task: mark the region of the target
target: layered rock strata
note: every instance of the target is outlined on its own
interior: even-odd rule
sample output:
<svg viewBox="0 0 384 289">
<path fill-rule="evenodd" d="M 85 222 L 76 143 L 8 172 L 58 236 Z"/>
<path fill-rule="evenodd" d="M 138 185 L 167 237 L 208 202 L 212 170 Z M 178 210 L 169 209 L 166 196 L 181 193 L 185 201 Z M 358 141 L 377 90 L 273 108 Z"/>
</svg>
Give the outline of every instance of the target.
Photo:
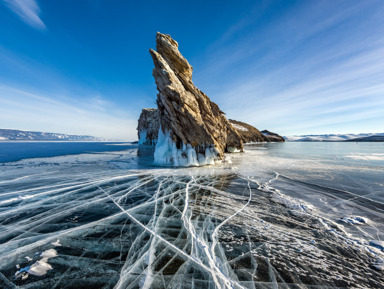
<svg viewBox="0 0 384 289">
<path fill-rule="evenodd" d="M 149 108 L 143 108 L 142 112 L 138 121 L 138 143 L 141 145 L 153 145 L 157 144 L 159 128 L 159 115 L 157 109 Z"/>
<path fill-rule="evenodd" d="M 223 159 L 224 153 L 242 151 L 243 145 L 241 137 L 228 121 L 224 114 L 214 102 L 194 85 L 192 81 L 192 74 L 193 68 L 178 50 L 178 43 L 168 35 L 157 33 L 156 40 L 156 50 L 149 49 L 155 66 L 153 73 L 158 91 L 157 101 L 160 127 L 158 135 L 158 140 L 155 151 L 155 163 L 175 165 L 197 165 L 212 164 Z"/>
</svg>

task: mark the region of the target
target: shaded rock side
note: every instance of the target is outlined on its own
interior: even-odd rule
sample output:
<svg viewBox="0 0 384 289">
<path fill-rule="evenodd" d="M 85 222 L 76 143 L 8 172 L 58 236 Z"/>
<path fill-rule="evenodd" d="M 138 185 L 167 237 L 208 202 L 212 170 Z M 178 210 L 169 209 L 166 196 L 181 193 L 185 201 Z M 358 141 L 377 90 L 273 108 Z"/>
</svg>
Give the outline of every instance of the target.
<svg viewBox="0 0 384 289">
<path fill-rule="evenodd" d="M 188 162 L 192 160 L 202 165 L 208 156 L 217 160 L 223 159 L 224 152 L 242 151 L 243 147 L 241 137 L 228 121 L 218 105 L 211 101 L 208 96 L 194 86 L 192 79 L 193 68 L 178 50 L 178 43 L 168 35 L 157 33 L 156 40 L 156 51 L 149 49 L 155 66 L 153 73 L 158 91 L 157 102 L 160 120 L 159 141 L 155 153 L 155 162 L 163 162 L 176 164 L 176 159 L 183 158 L 188 158 Z M 174 154 L 170 156 L 171 150 Z"/>
<path fill-rule="evenodd" d="M 158 138 L 158 134 L 160 125 L 159 118 L 158 110 L 151 108 L 144 108 L 142 111 L 138 121 L 138 128 L 137 126 L 138 133 L 138 143 L 141 145 L 156 145 Z"/>
<path fill-rule="evenodd" d="M 264 130 L 260 132 L 266 137 L 269 142 L 285 142 L 285 139 L 281 136 L 275 133 L 271 132 L 267 130 Z"/>
</svg>

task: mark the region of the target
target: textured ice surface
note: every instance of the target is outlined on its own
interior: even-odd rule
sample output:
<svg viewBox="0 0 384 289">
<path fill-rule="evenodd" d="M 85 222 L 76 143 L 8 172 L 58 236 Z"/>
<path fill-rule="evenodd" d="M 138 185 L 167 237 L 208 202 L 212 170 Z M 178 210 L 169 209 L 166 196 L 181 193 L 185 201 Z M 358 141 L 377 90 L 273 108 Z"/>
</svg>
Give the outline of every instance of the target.
<svg viewBox="0 0 384 289">
<path fill-rule="evenodd" d="M 379 288 L 383 286 L 384 253 L 382 245 L 384 208 L 383 191 L 383 168 L 375 164 L 342 161 L 342 154 L 317 157 L 314 153 L 297 159 L 293 152 L 298 143 L 248 146 L 246 153 L 230 155 L 232 162 L 207 167 L 175 169 L 153 166 L 152 152 L 141 151 L 137 157 L 137 149 L 116 152 L 24 160 L 0 165 L 0 253 L 0 288 L 112 288 L 322 288 L 326 287 Z M 356 216 L 370 220 L 359 227 L 341 219 L 347 216 L 357 220 Z"/>
</svg>

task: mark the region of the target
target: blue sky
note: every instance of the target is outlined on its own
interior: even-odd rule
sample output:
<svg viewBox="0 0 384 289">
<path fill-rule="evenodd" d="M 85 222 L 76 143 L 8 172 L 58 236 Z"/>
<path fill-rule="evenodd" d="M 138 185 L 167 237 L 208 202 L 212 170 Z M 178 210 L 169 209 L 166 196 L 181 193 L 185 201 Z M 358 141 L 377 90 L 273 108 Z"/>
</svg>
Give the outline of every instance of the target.
<svg viewBox="0 0 384 289">
<path fill-rule="evenodd" d="M 178 41 L 180 50 L 194 68 L 193 78 L 195 85 L 203 91 L 226 112 L 227 117 L 246 122 L 260 129 L 268 129 L 283 135 L 339 133 L 384 132 L 384 0 L 314 1 L 129 1 L 107 0 L 69 0 L 61 1 L 39 0 L 0 0 L 0 128 L 5 128 L 91 135 L 124 140 L 135 140 L 137 121 L 142 107 L 154 107 L 157 92 L 152 73 L 153 64 L 147 49 L 154 48 L 156 31 L 168 34 Z"/>
</svg>

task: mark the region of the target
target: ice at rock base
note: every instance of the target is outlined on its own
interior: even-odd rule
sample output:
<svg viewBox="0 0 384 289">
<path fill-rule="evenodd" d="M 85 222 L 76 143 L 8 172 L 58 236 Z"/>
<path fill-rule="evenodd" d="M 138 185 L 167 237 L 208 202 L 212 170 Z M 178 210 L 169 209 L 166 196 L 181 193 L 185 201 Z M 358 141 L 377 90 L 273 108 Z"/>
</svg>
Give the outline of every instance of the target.
<svg viewBox="0 0 384 289">
<path fill-rule="evenodd" d="M 155 145 L 157 142 L 157 140 L 151 140 L 151 139 L 147 137 L 147 131 L 148 130 L 144 129 L 139 133 L 139 137 L 138 144 L 141 145 Z"/>
<path fill-rule="evenodd" d="M 139 135 L 139 139 L 138 143 L 141 145 L 145 143 L 146 143 L 147 139 L 146 138 L 147 133 L 146 130 L 142 130 L 144 131 L 141 131 Z"/>
<path fill-rule="evenodd" d="M 217 157 L 218 151 L 213 147 L 209 147 L 205 148 L 205 154 L 200 153 L 196 153 L 195 149 L 189 144 L 185 145 L 184 143 L 182 148 L 178 149 L 175 142 L 171 139 L 169 131 L 167 131 L 164 133 L 160 127 L 158 135 L 158 139 L 154 154 L 154 161 L 156 165 L 186 166 L 195 166 L 212 165 L 220 161 Z"/>
</svg>

